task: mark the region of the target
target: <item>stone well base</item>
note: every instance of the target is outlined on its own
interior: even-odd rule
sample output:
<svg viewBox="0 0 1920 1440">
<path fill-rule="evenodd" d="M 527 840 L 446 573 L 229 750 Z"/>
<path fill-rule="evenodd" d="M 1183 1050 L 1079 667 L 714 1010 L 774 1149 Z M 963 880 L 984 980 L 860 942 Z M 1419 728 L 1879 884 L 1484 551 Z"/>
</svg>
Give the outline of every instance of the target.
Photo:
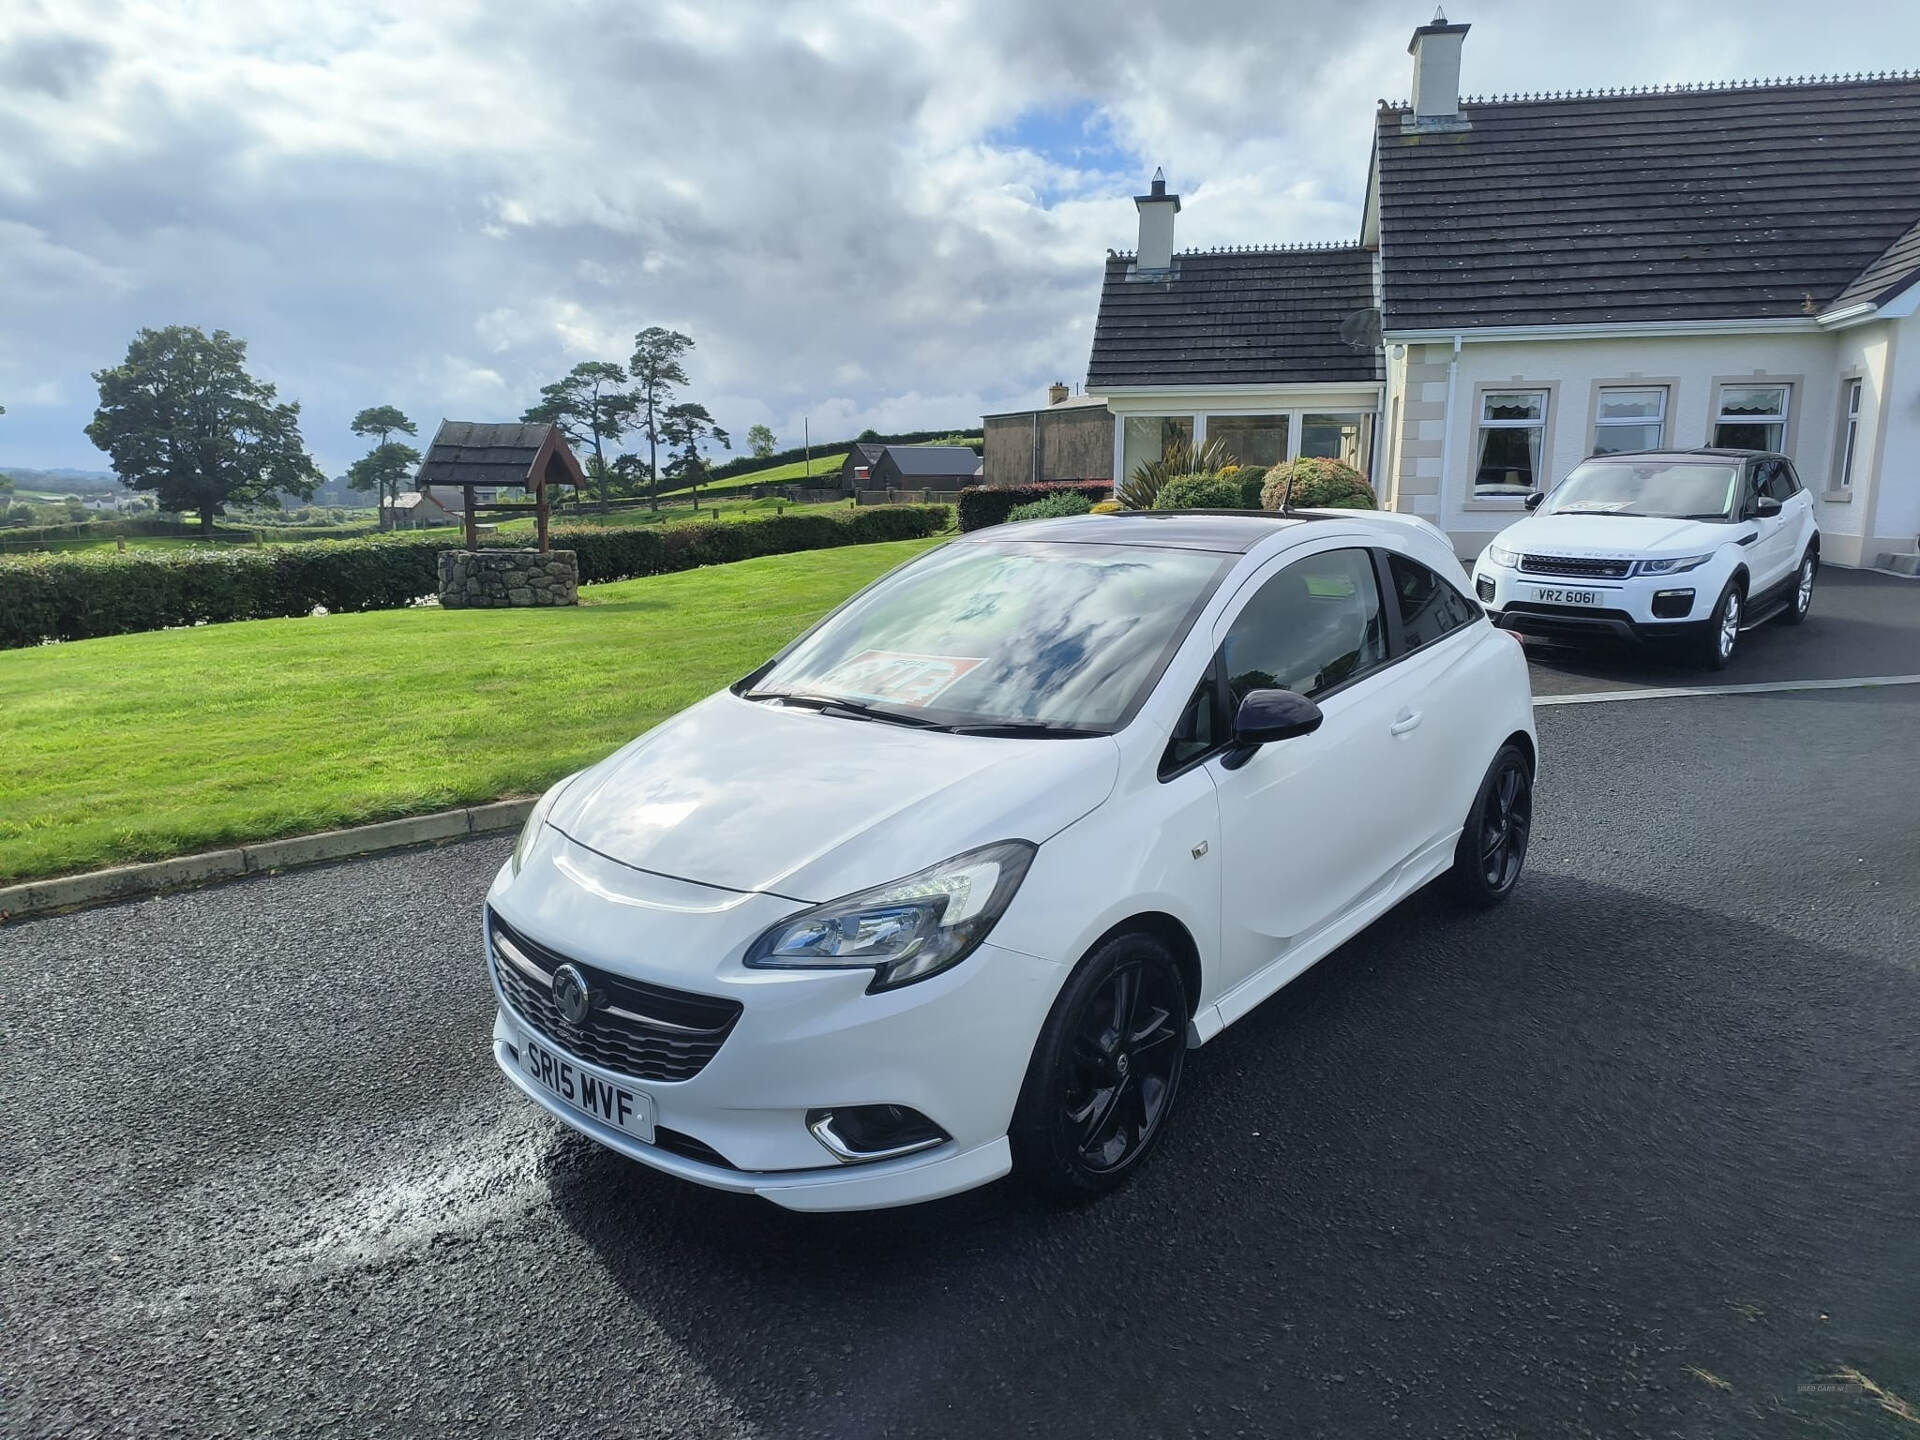
<svg viewBox="0 0 1920 1440">
<path fill-rule="evenodd" d="M 442 551 L 439 557 L 439 601 L 444 608 L 497 608 L 578 604 L 578 570 L 576 552 L 560 549 L 543 554 L 535 550 Z"/>
</svg>

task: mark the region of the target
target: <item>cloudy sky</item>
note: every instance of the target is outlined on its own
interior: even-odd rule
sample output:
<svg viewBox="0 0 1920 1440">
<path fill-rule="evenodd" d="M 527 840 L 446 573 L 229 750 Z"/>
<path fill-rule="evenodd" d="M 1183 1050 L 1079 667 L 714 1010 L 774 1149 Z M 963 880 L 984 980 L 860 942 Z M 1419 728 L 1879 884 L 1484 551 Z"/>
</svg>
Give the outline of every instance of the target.
<svg viewBox="0 0 1920 1440">
<path fill-rule="evenodd" d="M 970 424 L 984 411 L 1031 403 L 1051 380 L 1084 378 L 1103 250 L 1135 242 L 1132 196 L 1158 164 L 1183 196 L 1180 245 L 1346 240 L 1356 234 L 1374 101 L 1409 93 L 1407 38 L 1431 0 L 1130 0 L 1124 4 L 1030 0 L 605 0 L 158 0 L 144 4 L 0 0 L 0 405 L 0 465 L 104 467 L 82 433 L 96 399 L 89 372 L 118 360 L 137 327 L 189 322 L 247 338 L 255 371 L 301 402 L 309 448 L 335 474 L 363 447 L 345 429 L 358 407 L 396 402 L 429 431 L 440 418 L 515 419 L 540 386 L 583 358 L 625 360 L 638 327 L 663 324 L 696 337 L 692 390 L 738 438 L 756 421 L 797 445 L 805 416 L 815 437 Z M 1812 24 L 1812 5 L 1459 0 L 1451 18 L 1470 22 L 1463 87 L 1474 93 L 1920 66 L 1920 4 L 1853 3 L 1844 24 Z"/>
</svg>

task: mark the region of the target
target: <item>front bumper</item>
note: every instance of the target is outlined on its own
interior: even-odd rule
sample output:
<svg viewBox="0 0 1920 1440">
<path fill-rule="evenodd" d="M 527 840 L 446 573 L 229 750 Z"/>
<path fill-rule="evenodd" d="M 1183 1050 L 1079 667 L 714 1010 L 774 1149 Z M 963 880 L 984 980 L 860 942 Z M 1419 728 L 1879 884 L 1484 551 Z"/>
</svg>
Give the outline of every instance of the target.
<svg viewBox="0 0 1920 1440">
<path fill-rule="evenodd" d="M 1474 591 L 1496 626 L 1523 634 L 1558 640 L 1609 639 L 1633 642 L 1693 639 L 1711 627 L 1711 612 L 1719 595 L 1719 584 L 1710 580 L 1711 566 L 1670 576 L 1593 579 L 1530 574 L 1491 565 L 1483 556 L 1473 571 Z M 1557 590 L 1586 592 L 1598 596 L 1598 604 L 1564 604 L 1541 595 Z"/>
<path fill-rule="evenodd" d="M 487 966 L 499 1009 L 493 1038 L 495 1058 L 515 1085 L 567 1125 L 635 1160 L 698 1183 L 756 1194 L 797 1209 L 869 1209 L 935 1198 L 997 1178 L 1010 1166 L 1006 1134 L 1034 1044 L 1064 975 L 1063 966 L 987 943 L 950 971 L 917 984 L 869 996 L 870 971 L 749 970 L 738 958 L 763 929 L 801 906 L 772 896 L 709 892 L 618 866 L 551 833 L 535 847 L 517 879 L 504 866 L 487 900 L 509 925 L 561 956 L 630 979 L 737 1000 L 742 1013 L 711 1059 L 691 1078 L 663 1082 L 609 1071 L 584 1060 L 514 1010 Z M 513 1057 L 525 1033 L 598 1078 L 647 1094 L 681 1151 L 645 1143 L 566 1104 L 524 1075 Z M 806 1128 L 809 1109 L 884 1104 L 909 1106 L 937 1124 L 951 1140 L 898 1160 L 842 1163 Z"/>
</svg>

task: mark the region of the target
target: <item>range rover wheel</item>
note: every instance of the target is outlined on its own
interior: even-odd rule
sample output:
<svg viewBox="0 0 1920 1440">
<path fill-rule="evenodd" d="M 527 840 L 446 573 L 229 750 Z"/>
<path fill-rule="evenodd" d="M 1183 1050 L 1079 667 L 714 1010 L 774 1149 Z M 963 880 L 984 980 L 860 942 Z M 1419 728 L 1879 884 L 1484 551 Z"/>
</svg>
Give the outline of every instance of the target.
<svg viewBox="0 0 1920 1440">
<path fill-rule="evenodd" d="M 1802 559 L 1795 578 L 1793 596 L 1777 618 L 1782 625 L 1797 625 L 1804 621 L 1809 611 L 1818 567 L 1818 553 L 1810 547 Z"/>
<path fill-rule="evenodd" d="M 1532 822 L 1532 772 L 1524 753 L 1511 743 L 1500 750 L 1486 774 L 1457 843 L 1454 864 L 1448 876 L 1456 899 L 1473 908 L 1488 908 L 1506 899 L 1516 886 L 1525 862 Z"/>
<path fill-rule="evenodd" d="M 1737 581 L 1730 579 L 1715 606 L 1706 632 L 1698 646 L 1697 657 L 1703 668 L 1721 670 L 1730 662 L 1738 643 L 1740 625 L 1744 617 L 1743 595 Z"/>
<path fill-rule="evenodd" d="M 1145 933 L 1127 933 L 1106 940 L 1076 969 L 1059 996 L 1038 1042 L 1017 1107 L 1010 1136 L 1017 1170 L 1031 1184 L 1056 1202 L 1082 1202 L 1117 1186 L 1146 1159 L 1164 1132 L 1184 1067 L 1188 1013 L 1187 991 L 1175 956 L 1159 938 Z"/>
</svg>

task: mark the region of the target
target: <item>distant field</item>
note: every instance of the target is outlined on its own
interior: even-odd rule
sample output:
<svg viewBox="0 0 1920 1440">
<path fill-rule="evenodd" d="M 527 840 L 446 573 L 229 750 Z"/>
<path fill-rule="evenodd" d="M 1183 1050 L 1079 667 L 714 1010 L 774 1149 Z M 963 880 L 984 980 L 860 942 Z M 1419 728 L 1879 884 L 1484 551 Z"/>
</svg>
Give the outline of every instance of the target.
<svg viewBox="0 0 1920 1440">
<path fill-rule="evenodd" d="M 769 497 L 758 501 L 717 500 L 709 504 L 703 502 L 697 509 L 689 504 L 663 505 L 658 512 L 644 508 L 617 510 L 604 514 L 590 508 L 580 513 L 556 514 L 551 521 L 555 526 L 578 525 L 601 527 L 620 527 L 700 520 L 737 520 L 777 514 L 821 514 L 849 508 L 851 501 L 843 501 L 814 504 L 795 504 Z M 533 518 L 517 518 L 499 523 L 495 532 L 498 536 L 531 535 L 536 527 Z"/>
<path fill-rule="evenodd" d="M 753 668 L 848 594 L 939 540 L 858 545 L 768 557 L 584 589 L 579 608 L 447 611 L 438 607 L 213 625 L 0 651 L 0 689 L 9 726 L 0 761 L 0 883 L 429 811 L 538 791 Z"/>
<path fill-rule="evenodd" d="M 837 473 L 849 452 L 836 452 L 812 456 L 811 467 L 804 461 L 736 474 L 711 482 L 722 488 L 761 484 L 784 484 L 802 482 L 810 478 L 817 479 Z M 662 498 L 689 494 L 687 487 L 663 492 Z"/>
</svg>

